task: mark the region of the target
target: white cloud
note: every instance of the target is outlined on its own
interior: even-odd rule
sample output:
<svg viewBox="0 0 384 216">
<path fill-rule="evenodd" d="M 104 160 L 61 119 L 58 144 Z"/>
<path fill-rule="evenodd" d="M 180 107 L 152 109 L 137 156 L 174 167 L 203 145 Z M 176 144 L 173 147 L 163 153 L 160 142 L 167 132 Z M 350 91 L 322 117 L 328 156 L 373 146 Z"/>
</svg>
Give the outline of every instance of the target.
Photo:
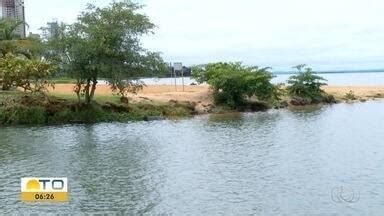
<svg viewBox="0 0 384 216">
<path fill-rule="evenodd" d="M 271 66 L 277 69 L 287 69 L 294 64 L 307 63 L 318 69 L 347 69 L 384 67 L 384 27 L 383 18 L 384 2 L 377 0 L 237 0 L 143 0 L 146 5 L 144 11 L 158 27 L 155 35 L 145 38 L 144 43 L 150 49 L 162 52 L 166 61 L 181 61 L 187 64 L 195 64 L 216 61 L 242 61 L 247 64 L 266 66 Z M 34 0 L 30 18 L 33 26 L 48 21 L 54 17 L 67 21 L 73 21 L 81 9 L 80 5 L 85 5 L 86 0 Z M 97 0 L 96 3 L 101 5 L 106 4 L 108 0 Z M 48 6 L 42 11 L 36 10 L 44 4 Z"/>
<path fill-rule="evenodd" d="M 67 23 L 71 23 L 75 21 L 77 17 L 83 9 L 85 9 L 87 3 L 91 3 L 99 5 L 104 5 L 108 4 L 109 0 L 25 0 L 25 5 L 26 21 L 30 27 L 29 31 L 35 32 L 39 32 L 39 28 L 46 25 L 46 23 L 56 19 Z"/>
<path fill-rule="evenodd" d="M 219 0 L 147 0 L 146 12 L 159 27 L 156 35 L 150 38 L 146 42 L 150 47 L 164 52 L 165 59 L 195 63 L 224 60 L 241 61 L 249 64 L 270 65 L 278 69 L 284 69 L 299 63 L 308 63 L 320 69 L 336 68 L 375 67 L 384 66 L 380 61 L 384 56 L 384 43 L 379 43 L 384 40 L 383 18 L 384 2 L 377 0 L 320 0 L 241 0 L 237 1 Z"/>
</svg>

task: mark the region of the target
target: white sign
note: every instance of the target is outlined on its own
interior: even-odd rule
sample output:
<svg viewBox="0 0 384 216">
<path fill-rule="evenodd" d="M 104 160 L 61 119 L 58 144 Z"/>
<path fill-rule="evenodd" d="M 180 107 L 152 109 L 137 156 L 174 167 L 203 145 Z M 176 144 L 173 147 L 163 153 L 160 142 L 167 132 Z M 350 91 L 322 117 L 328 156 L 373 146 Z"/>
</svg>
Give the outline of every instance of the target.
<svg viewBox="0 0 384 216">
<path fill-rule="evenodd" d="M 176 63 L 174 63 L 174 70 L 177 71 L 182 71 L 183 70 L 182 63 L 178 62 Z"/>
</svg>

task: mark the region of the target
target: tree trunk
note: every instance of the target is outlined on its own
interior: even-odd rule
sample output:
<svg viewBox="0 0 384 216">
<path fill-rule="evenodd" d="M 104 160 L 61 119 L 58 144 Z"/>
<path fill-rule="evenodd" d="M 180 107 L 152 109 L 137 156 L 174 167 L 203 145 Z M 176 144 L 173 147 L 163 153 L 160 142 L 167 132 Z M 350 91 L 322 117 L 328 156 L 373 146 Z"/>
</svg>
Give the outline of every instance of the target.
<svg viewBox="0 0 384 216">
<path fill-rule="evenodd" d="M 77 80 L 76 84 L 74 88 L 74 91 L 76 94 L 78 101 L 79 105 L 81 102 L 81 94 L 83 81 L 79 78 L 77 78 Z"/>
<path fill-rule="evenodd" d="M 85 88 L 85 102 L 86 104 L 90 104 L 91 100 L 90 95 L 90 79 L 87 79 L 86 85 Z"/>
<path fill-rule="evenodd" d="M 81 102 L 80 91 L 75 91 L 76 95 L 77 95 L 78 103 L 80 103 Z"/>
<path fill-rule="evenodd" d="M 97 79 L 95 78 L 93 78 L 92 82 L 92 86 L 90 94 L 90 99 L 92 100 L 94 96 L 97 84 Z"/>
</svg>

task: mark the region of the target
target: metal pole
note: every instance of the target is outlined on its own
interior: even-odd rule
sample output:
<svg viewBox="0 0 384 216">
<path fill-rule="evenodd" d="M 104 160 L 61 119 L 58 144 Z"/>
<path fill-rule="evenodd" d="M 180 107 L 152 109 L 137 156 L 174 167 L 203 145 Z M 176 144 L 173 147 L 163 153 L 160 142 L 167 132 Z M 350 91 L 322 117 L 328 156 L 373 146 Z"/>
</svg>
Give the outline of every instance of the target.
<svg viewBox="0 0 384 216">
<path fill-rule="evenodd" d="M 175 78 L 174 76 L 175 86 L 175 91 L 177 91 L 177 76 L 175 68 L 173 67 L 174 74 Z"/>
<path fill-rule="evenodd" d="M 181 72 L 182 74 L 182 81 L 183 89 L 183 93 L 185 91 L 184 78 L 184 72 L 183 67 Z"/>
<path fill-rule="evenodd" d="M 173 71 L 172 67 L 173 69 L 172 65 L 172 61 L 171 63 L 170 61 L 169 66 L 171 70 L 170 73 L 171 76 L 170 83 L 171 88 L 173 84 L 172 78 L 173 80 Z"/>
</svg>

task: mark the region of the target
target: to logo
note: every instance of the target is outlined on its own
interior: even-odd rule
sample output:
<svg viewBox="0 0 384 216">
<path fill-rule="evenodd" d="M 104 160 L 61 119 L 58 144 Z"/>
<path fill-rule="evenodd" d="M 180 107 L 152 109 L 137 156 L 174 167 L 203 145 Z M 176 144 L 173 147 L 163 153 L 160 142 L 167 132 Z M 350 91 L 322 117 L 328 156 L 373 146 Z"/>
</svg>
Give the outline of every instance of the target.
<svg viewBox="0 0 384 216">
<path fill-rule="evenodd" d="M 39 201 L 47 201 L 62 202 L 68 200 L 68 182 L 67 178 L 21 178 L 21 201 L 30 201 L 34 202 Z"/>
</svg>

